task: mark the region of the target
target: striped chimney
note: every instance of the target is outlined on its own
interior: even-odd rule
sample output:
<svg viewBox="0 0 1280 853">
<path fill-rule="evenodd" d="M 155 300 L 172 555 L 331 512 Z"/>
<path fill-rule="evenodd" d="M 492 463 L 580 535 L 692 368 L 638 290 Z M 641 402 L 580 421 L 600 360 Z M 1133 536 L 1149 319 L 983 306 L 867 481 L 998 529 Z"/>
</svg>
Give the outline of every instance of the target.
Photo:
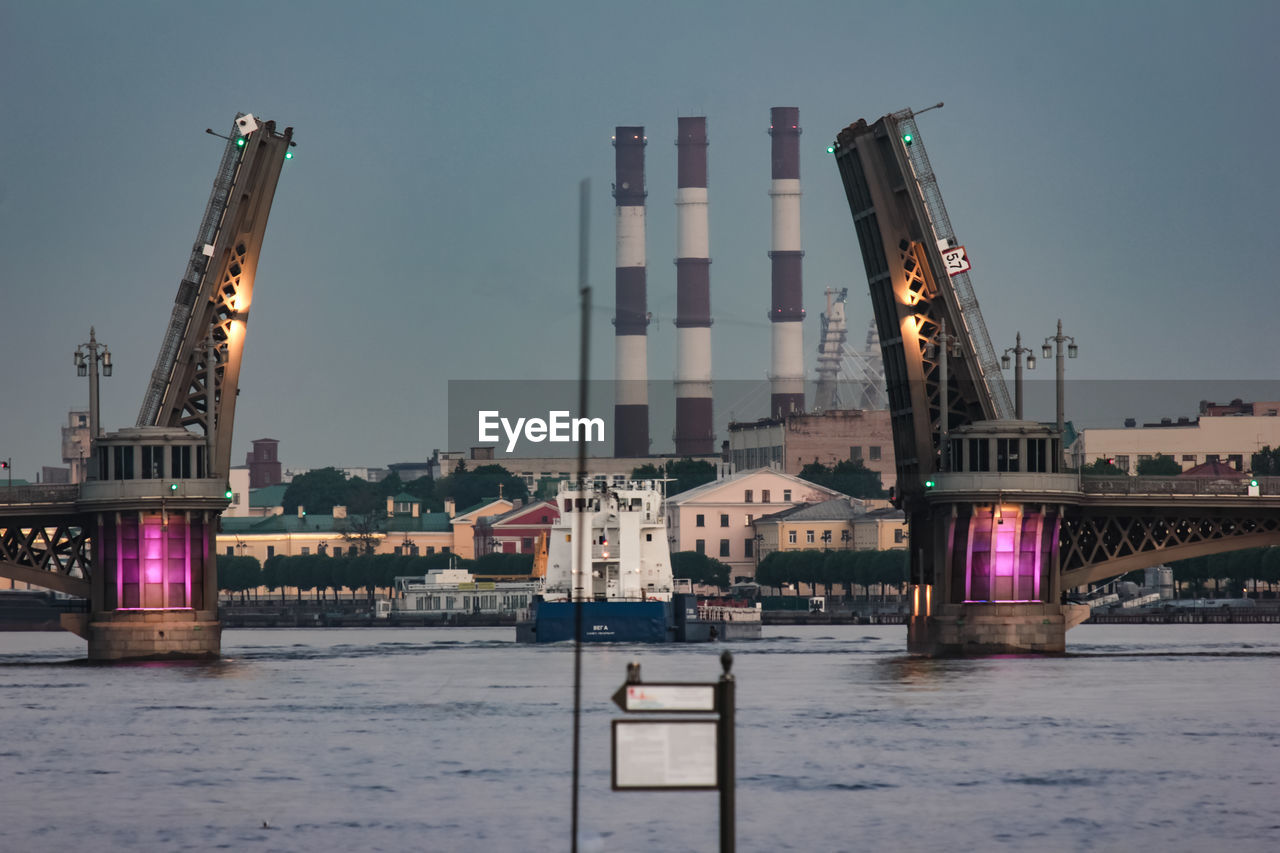
<svg viewBox="0 0 1280 853">
<path fill-rule="evenodd" d="M 677 237 L 676 279 L 677 299 L 676 377 L 675 382 L 676 407 L 675 453 L 684 456 L 714 455 L 710 317 L 707 164 L 706 117 L 679 117 L 677 147 L 678 186 L 676 195 Z"/>
<path fill-rule="evenodd" d="M 643 127 L 619 127 L 615 131 L 616 272 L 615 325 L 616 358 L 615 365 L 616 395 L 614 418 L 614 455 L 620 457 L 640 457 L 649 455 L 646 330 L 649 320 L 646 303 L 644 148 L 646 143 Z"/>
<path fill-rule="evenodd" d="M 802 261 L 800 220 L 799 123 L 797 107 L 776 107 L 771 109 L 772 177 L 770 192 L 772 203 L 772 248 L 771 252 L 772 304 L 769 316 L 772 326 L 771 396 L 770 405 L 771 417 L 780 417 L 791 412 L 804 410 L 803 323 L 805 312 L 802 306 Z"/>
</svg>

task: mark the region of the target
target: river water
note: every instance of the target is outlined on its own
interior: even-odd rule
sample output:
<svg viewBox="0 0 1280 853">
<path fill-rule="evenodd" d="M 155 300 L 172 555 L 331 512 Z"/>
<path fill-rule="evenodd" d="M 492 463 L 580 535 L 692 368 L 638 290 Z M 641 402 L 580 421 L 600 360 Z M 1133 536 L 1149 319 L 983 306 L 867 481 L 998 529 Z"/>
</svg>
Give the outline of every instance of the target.
<svg viewBox="0 0 1280 853">
<path fill-rule="evenodd" d="M 719 803 L 715 792 L 611 792 L 610 721 L 623 715 L 609 700 L 634 659 L 648 681 L 715 681 L 723 648 L 733 651 L 738 694 L 737 837 L 740 851 L 1080 850 L 1271 851 L 1280 849 L 1280 632 L 1272 625 L 1085 626 L 1070 632 L 1068 656 L 930 661 L 906 657 L 901 626 L 766 627 L 763 641 L 680 647 L 595 647 L 584 650 L 579 849 L 586 851 L 716 851 Z M 222 662 L 86 666 L 83 643 L 67 633 L 0 634 L 0 851 L 124 850 L 381 851 L 559 851 L 570 849 L 573 648 L 516 646 L 511 628 L 227 630 Z"/>
</svg>

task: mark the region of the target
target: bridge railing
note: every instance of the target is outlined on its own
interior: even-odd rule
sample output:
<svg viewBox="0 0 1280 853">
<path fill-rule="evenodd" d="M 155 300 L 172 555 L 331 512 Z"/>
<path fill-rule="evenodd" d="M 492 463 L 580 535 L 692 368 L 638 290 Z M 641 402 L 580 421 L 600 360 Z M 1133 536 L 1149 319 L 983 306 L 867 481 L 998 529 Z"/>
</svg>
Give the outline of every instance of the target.
<svg viewBox="0 0 1280 853">
<path fill-rule="evenodd" d="M 79 484 L 32 484 L 8 487 L 0 483 L 0 506 L 22 504 L 42 504 L 68 502 L 73 502 L 78 498 Z"/>
<path fill-rule="evenodd" d="M 1250 494 L 1251 478 L 1210 478 L 1145 476 L 1123 477 L 1098 477 L 1085 475 L 1081 477 L 1081 489 L 1086 494 L 1149 495 L 1163 494 L 1174 495 L 1238 495 L 1245 496 Z M 1259 495 L 1280 495 L 1280 477 L 1256 477 Z"/>
</svg>

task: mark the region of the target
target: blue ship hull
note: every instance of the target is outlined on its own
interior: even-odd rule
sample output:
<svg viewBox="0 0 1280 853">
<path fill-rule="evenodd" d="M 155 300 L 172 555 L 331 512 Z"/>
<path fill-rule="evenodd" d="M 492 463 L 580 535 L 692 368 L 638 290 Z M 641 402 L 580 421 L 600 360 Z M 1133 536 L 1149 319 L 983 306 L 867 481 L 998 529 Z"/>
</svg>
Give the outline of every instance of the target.
<svg viewBox="0 0 1280 853">
<path fill-rule="evenodd" d="M 706 642 L 714 638 L 713 624 L 697 620 L 697 600 L 693 595 L 676 594 L 671 602 L 655 601 L 593 601 L 576 604 L 564 601 L 550 602 L 535 599 L 532 605 L 532 621 L 517 623 L 517 642 L 548 643 L 573 640 L 577 607 L 581 608 L 582 641 L 590 643 L 639 643 Z"/>
</svg>

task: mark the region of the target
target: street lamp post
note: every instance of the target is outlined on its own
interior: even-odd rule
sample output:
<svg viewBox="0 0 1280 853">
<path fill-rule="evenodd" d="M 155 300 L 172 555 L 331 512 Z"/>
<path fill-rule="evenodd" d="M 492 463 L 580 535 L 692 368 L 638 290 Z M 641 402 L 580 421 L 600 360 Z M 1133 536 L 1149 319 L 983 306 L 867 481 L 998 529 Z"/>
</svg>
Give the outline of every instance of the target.
<svg viewBox="0 0 1280 853">
<path fill-rule="evenodd" d="M 94 327 L 91 328 L 89 341 L 78 346 L 75 352 L 75 362 L 78 376 L 89 376 L 90 386 L 90 447 L 101 435 L 99 420 L 99 365 L 101 365 L 101 374 L 108 377 L 112 375 L 111 355 L 106 345 L 97 342 Z"/>
<path fill-rule="evenodd" d="M 1063 433 L 1065 425 L 1064 416 L 1064 383 L 1065 369 L 1063 344 L 1068 342 L 1067 351 L 1067 357 L 1076 358 L 1078 354 L 1078 348 L 1074 338 L 1063 334 L 1062 329 L 1062 322 L 1060 318 L 1057 323 L 1057 335 L 1046 338 L 1042 347 L 1042 354 L 1046 359 L 1055 351 L 1050 342 L 1056 343 L 1056 427 L 1059 438 L 1061 462 L 1065 467 L 1065 457 L 1066 451 Z"/>
<path fill-rule="evenodd" d="M 1024 411 L 1023 380 L 1023 355 L 1027 354 L 1026 363 L 1027 370 L 1035 369 L 1036 360 L 1031 347 L 1022 347 L 1020 331 L 1016 336 L 1015 348 L 1006 348 L 1001 360 L 1002 369 L 1008 369 L 1010 365 L 1010 353 L 1014 354 L 1015 374 L 1015 416 L 1017 420 L 1022 420 Z"/>
<path fill-rule="evenodd" d="M 1057 343 L 1057 433 L 1060 442 L 1066 422 L 1062 417 L 1065 399 L 1064 386 L 1064 378 L 1066 374 L 1066 366 L 1062 358 L 1062 345 L 1067 342 L 1066 355 L 1072 359 L 1079 354 L 1079 347 L 1075 347 L 1075 339 L 1067 334 L 1062 334 L 1062 319 L 1057 320 L 1057 334 L 1049 338 L 1044 338 L 1044 345 L 1041 349 L 1041 355 L 1047 358 L 1054 354 L 1050 341 Z"/>
</svg>

